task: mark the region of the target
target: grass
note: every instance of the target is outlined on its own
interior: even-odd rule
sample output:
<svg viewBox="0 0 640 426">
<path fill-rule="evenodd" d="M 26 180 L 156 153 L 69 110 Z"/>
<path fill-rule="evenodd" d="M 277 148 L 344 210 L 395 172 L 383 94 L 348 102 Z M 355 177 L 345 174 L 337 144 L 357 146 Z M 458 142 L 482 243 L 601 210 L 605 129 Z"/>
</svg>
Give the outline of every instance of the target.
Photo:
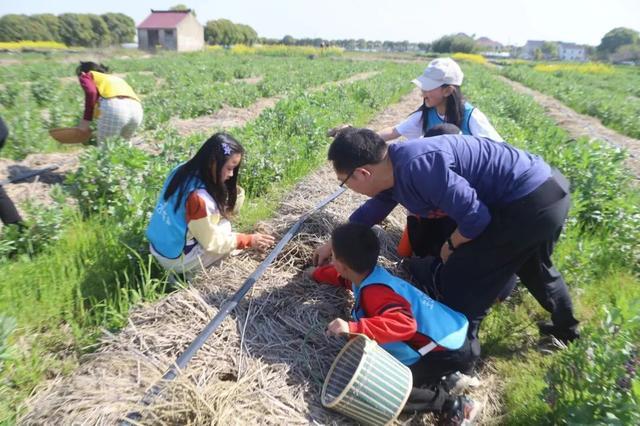
<svg viewBox="0 0 640 426">
<path fill-rule="evenodd" d="M 638 410 L 640 397 L 622 393 L 613 379 L 598 372 L 599 366 L 590 364 L 588 349 L 592 343 L 613 334 L 607 318 L 620 318 L 618 327 L 620 333 L 610 353 L 602 354 L 601 362 L 620 367 L 618 359 L 626 356 L 617 349 L 625 346 L 639 349 L 638 341 L 628 337 L 637 332 L 636 318 L 640 293 L 640 244 L 640 191 L 631 184 L 630 173 L 623 167 L 624 153 L 598 142 L 584 138 L 570 142 L 567 133 L 555 125 L 531 98 L 515 93 L 483 67 L 470 65 L 465 67 L 466 81 L 465 90 L 474 104 L 486 113 L 504 138 L 511 143 L 541 156 L 564 173 L 572 183 L 572 209 L 563 234 L 554 252 L 554 264 L 563 274 L 573 296 L 576 315 L 581 321 L 582 337 L 566 351 L 541 351 L 539 336 L 534 322 L 539 319 L 548 319 L 548 315 L 524 289 L 517 292 L 514 300 L 496 307 L 482 325 L 481 336 L 485 355 L 504 383 L 503 395 L 505 418 L 500 421 L 509 424 L 546 424 L 571 423 L 584 424 L 607 423 L 617 418 L 630 420 Z M 604 413 L 589 407 L 590 401 L 598 401 L 600 397 L 613 401 Z M 573 395 L 572 389 L 584 388 L 586 383 L 591 383 L 592 388 Z M 574 365 L 585 365 L 576 375 Z"/>
</svg>

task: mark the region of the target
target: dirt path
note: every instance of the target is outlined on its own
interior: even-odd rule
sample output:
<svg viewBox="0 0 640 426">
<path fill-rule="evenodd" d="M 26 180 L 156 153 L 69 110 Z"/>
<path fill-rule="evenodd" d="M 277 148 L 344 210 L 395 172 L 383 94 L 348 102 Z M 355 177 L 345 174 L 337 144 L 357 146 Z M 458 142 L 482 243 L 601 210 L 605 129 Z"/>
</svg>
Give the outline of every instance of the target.
<svg viewBox="0 0 640 426">
<path fill-rule="evenodd" d="M 258 99 L 255 103 L 246 108 L 240 108 L 225 106 L 211 115 L 198 117 L 193 119 L 183 119 L 175 118 L 171 120 L 171 124 L 176 128 L 181 135 L 187 135 L 198 132 L 206 132 L 210 133 L 216 130 L 225 129 L 242 126 L 247 122 L 256 119 L 265 109 L 273 107 L 277 102 L 284 98 L 284 95 Z M 360 80 L 369 79 L 378 72 L 368 72 L 354 75 L 346 79 L 335 82 L 330 82 L 320 86 L 311 89 L 310 92 L 314 92 L 322 90 L 333 85 L 346 84 Z"/>
<path fill-rule="evenodd" d="M 529 88 L 518 82 L 514 81 L 502 76 L 498 77 L 519 92 L 532 96 L 536 102 L 543 106 L 549 116 L 560 126 L 566 130 L 574 138 L 585 136 L 595 139 L 600 139 L 614 146 L 626 149 L 628 153 L 626 164 L 635 176 L 640 180 L 640 140 L 635 139 L 618 133 L 606 127 L 596 118 L 578 113 L 565 105 L 560 101 L 551 96 L 542 93 Z"/>
<path fill-rule="evenodd" d="M 50 194 L 52 185 L 63 183 L 66 174 L 78 168 L 78 152 L 72 153 L 32 154 L 21 161 L 16 161 L 0 158 L 0 180 L 14 178 L 32 170 L 44 168 L 48 166 L 57 165 L 58 169 L 14 183 L 3 186 L 8 195 L 12 199 L 21 215 L 25 216 L 24 207 L 25 203 L 32 201 L 46 205 L 51 205 L 53 201 Z M 0 229 L 4 226 L 0 223 Z"/>
</svg>

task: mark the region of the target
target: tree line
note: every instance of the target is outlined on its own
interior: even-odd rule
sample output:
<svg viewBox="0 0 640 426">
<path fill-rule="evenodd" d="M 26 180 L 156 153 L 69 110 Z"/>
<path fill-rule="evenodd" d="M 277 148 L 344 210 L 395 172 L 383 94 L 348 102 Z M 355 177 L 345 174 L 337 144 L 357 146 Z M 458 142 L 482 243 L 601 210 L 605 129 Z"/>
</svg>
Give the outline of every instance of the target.
<svg viewBox="0 0 640 426">
<path fill-rule="evenodd" d="M 0 41 L 7 42 L 12 42 L 29 40 L 36 41 L 58 41 L 70 46 L 101 47 L 118 44 L 133 42 L 135 35 L 135 23 L 133 19 L 121 13 L 108 13 L 100 15 L 88 14 L 65 13 L 60 15 L 46 14 L 25 15 L 11 14 L 0 16 Z"/>
<path fill-rule="evenodd" d="M 607 32 L 596 49 L 599 59 L 608 60 L 615 62 L 633 61 L 640 64 L 640 33 L 630 28 L 619 27 Z"/>
<path fill-rule="evenodd" d="M 223 45 L 227 46 L 235 44 L 239 44 L 252 45 L 258 41 L 258 36 L 255 30 L 248 25 L 235 23 L 227 19 L 220 19 L 216 20 L 207 21 L 204 28 L 205 40 L 209 45 Z"/>
</svg>

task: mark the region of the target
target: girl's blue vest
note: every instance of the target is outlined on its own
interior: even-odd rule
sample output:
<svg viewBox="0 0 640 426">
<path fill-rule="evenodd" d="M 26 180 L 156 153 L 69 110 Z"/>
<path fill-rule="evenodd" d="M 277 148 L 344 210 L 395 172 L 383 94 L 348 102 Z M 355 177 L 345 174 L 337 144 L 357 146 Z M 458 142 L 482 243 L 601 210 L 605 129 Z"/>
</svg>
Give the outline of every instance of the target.
<svg viewBox="0 0 640 426">
<path fill-rule="evenodd" d="M 439 345 L 451 350 L 459 349 L 465 342 L 468 326 L 468 321 L 464 315 L 432 299 L 409 283 L 391 274 L 380 266 L 376 266 L 372 273 L 358 286 L 352 285 L 355 301 L 352 317 L 357 321 L 366 316 L 360 305 L 360 294 L 363 288 L 369 285 L 381 284 L 389 287 L 409 302 L 411 306 L 413 316 L 417 323 L 417 332 L 423 334 Z M 381 346 L 405 365 L 412 365 L 420 359 L 421 355 L 416 349 L 403 342 L 393 342 L 381 345 Z"/>
<path fill-rule="evenodd" d="M 168 200 L 164 201 L 164 195 L 169 184 L 178 169 L 183 164 L 181 164 L 173 169 L 164 184 L 146 232 L 147 237 L 155 250 L 164 257 L 173 259 L 177 258 L 182 254 L 186 241 L 187 230 L 186 213 L 186 197 L 196 189 L 205 188 L 205 184 L 198 178 L 194 176 L 186 182 L 185 195 L 185 199 L 177 200 L 180 187 L 177 189 Z M 180 201 L 177 210 L 175 208 L 177 201 Z"/>
<path fill-rule="evenodd" d="M 469 121 L 474 108 L 469 102 L 465 102 L 463 115 L 461 124 L 460 129 L 464 135 L 472 135 L 469 127 Z M 427 125 L 426 129 L 423 122 L 423 134 L 428 130 L 438 125 L 446 123 L 438 116 L 436 108 L 427 108 Z"/>
</svg>

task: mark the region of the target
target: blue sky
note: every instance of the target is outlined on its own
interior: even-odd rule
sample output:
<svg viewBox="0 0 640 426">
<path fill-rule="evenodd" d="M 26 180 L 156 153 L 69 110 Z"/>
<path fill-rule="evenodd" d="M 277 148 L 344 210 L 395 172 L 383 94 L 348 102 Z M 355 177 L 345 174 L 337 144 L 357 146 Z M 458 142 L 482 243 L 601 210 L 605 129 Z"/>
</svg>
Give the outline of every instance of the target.
<svg viewBox="0 0 640 426">
<path fill-rule="evenodd" d="M 288 34 L 297 38 L 320 37 L 330 39 L 353 38 L 357 39 L 429 42 L 445 34 L 463 32 L 491 38 L 504 44 L 522 45 L 528 39 L 562 41 L 597 45 L 604 34 L 612 28 L 622 26 L 640 30 L 640 0 L 451 0 L 447 1 L 419 0 L 321 0 L 317 1 L 297 0 L 284 0 L 168 1 L 163 0 L 151 1 L 111 0 L 102 2 L 82 0 L 0 0 L 0 15 L 11 13 L 31 14 L 38 13 L 91 13 L 120 12 L 129 15 L 139 24 L 152 8 L 160 10 L 182 2 L 195 10 L 201 23 L 214 19 L 225 18 L 252 26 L 260 36 L 280 38 Z"/>
</svg>

